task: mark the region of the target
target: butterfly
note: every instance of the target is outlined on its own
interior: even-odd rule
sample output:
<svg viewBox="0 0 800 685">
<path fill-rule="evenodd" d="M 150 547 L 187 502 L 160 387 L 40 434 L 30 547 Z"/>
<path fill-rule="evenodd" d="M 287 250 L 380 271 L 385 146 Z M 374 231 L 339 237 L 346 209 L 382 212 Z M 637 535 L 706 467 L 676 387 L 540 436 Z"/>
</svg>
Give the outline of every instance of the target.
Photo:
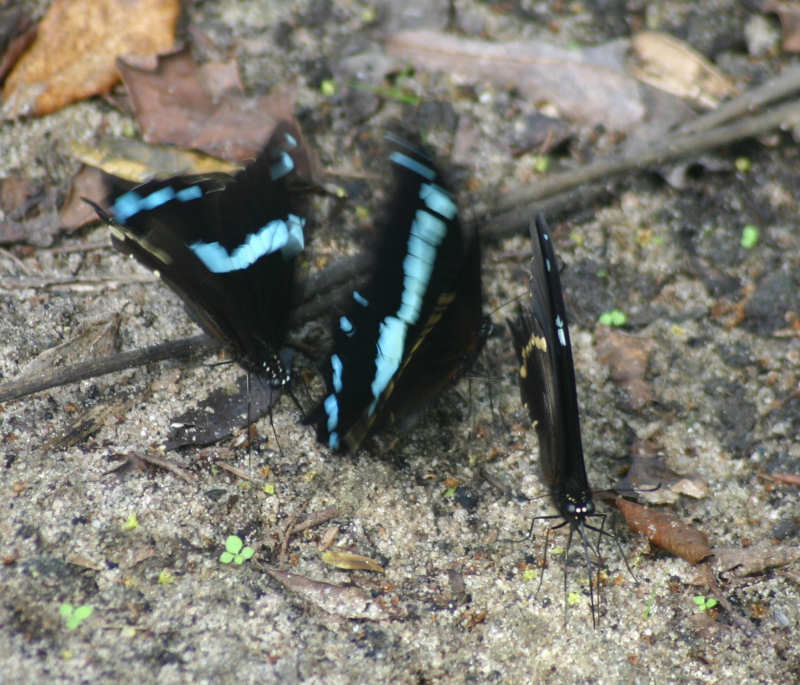
<svg viewBox="0 0 800 685">
<path fill-rule="evenodd" d="M 378 238 L 371 275 L 365 287 L 352 292 L 333 325 L 333 349 L 325 370 L 327 394 L 306 420 L 316 425 L 318 439 L 333 450 L 355 450 L 370 432 L 391 423 L 416 408 L 462 375 L 477 357 L 485 339 L 486 324 L 482 312 L 481 268 L 480 249 L 476 230 L 465 230 L 459 221 L 456 201 L 430 157 L 416 146 L 396 136 L 386 136 L 393 148 L 389 157 L 396 181 L 384 222 L 377 228 Z"/>
<path fill-rule="evenodd" d="M 519 310 L 516 321 L 508 321 L 519 363 L 519 382 L 522 404 L 527 409 L 538 436 L 540 466 L 543 480 L 561 517 L 570 528 L 567 549 L 576 530 L 582 539 L 588 568 L 587 518 L 595 515 L 595 506 L 584 463 L 573 360 L 565 307 L 556 258 L 548 230 L 541 215 L 531 227 L 532 253 L 530 272 L 530 308 Z M 593 623 L 595 619 L 593 594 L 590 584 Z M 566 568 L 564 581 L 566 598 Z"/>
<path fill-rule="evenodd" d="M 296 125 L 287 121 L 280 123 L 255 161 L 233 176 L 222 174 L 189 175 L 147 182 L 114 198 L 110 216 L 96 204 L 87 200 L 110 226 L 114 245 L 157 273 L 182 298 L 188 310 L 208 333 L 230 348 L 242 367 L 280 388 L 290 381 L 290 371 L 278 352 L 285 336 L 295 281 L 295 257 L 304 249 L 307 219 L 304 192 L 310 173 L 310 161 Z"/>
</svg>

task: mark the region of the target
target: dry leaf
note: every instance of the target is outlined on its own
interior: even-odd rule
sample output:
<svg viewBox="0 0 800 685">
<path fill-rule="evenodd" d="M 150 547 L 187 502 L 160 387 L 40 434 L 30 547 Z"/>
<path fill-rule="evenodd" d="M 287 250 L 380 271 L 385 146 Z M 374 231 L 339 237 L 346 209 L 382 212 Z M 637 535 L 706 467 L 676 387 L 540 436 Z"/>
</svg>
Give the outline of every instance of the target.
<svg viewBox="0 0 800 685">
<path fill-rule="evenodd" d="M 640 410 L 652 401 L 653 394 L 644 377 L 654 344 L 652 340 L 619 332 L 604 326 L 598 326 L 596 332 L 598 359 L 609 367 L 612 380 L 623 387 L 629 395 L 633 409 Z"/>
<path fill-rule="evenodd" d="M 800 52 L 800 5 L 796 2 L 782 2 L 775 0 L 768 0 L 762 4 L 761 10 L 765 12 L 775 12 L 778 16 L 780 20 L 782 29 L 782 49 L 787 52 Z"/>
<path fill-rule="evenodd" d="M 49 246 L 53 240 L 53 236 L 58 230 L 59 225 L 57 213 L 58 188 L 52 185 L 26 178 L 13 176 L 0 180 L 0 215 L 3 219 L 0 223 L 0 243 L 5 244 L 20 242 L 40 246 Z"/>
<path fill-rule="evenodd" d="M 6 118 L 50 113 L 70 103 L 98 94 L 107 93 L 120 78 L 114 62 L 119 55 L 141 55 L 162 52 L 172 47 L 180 8 L 179 0 L 55 0 L 40 23 L 35 41 L 16 64 L 5 83 L 2 115 Z"/>
<path fill-rule="evenodd" d="M 350 619 L 383 620 L 403 617 L 405 612 L 397 607 L 379 601 L 370 594 L 354 586 L 341 586 L 314 580 L 301 575 L 267 568 L 268 573 L 288 589 L 307 601 L 326 612 L 339 617 Z"/>
<path fill-rule="evenodd" d="M 626 73 L 621 55 L 628 44 L 623 40 L 594 47 L 574 50 L 538 41 L 495 43 L 430 31 L 407 31 L 390 36 L 386 45 L 388 53 L 407 60 L 419 68 L 455 73 L 472 80 L 488 80 L 500 87 L 515 88 L 534 104 L 545 102 L 553 103 L 565 118 L 591 124 L 603 123 L 610 131 L 627 132 L 645 117 L 645 109 L 637 81 Z"/>
<path fill-rule="evenodd" d="M 85 197 L 102 197 L 106 191 L 103 175 L 99 170 L 84 165 L 71 179 L 67 195 L 59 211 L 59 225 L 68 231 L 74 230 L 88 223 L 98 221 L 95 210 L 80 198 Z"/>
<path fill-rule="evenodd" d="M 35 39 L 36 29 L 28 15 L 22 10 L 12 8 L 6 11 L 0 10 L 0 84 L 4 81 L 6 76 L 18 59 Z"/>
<path fill-rule="evenodd" d="M 708 543 L 706 535 L 697 529 L 685 524 L 675 517 L 668 513 L 652 510 L 619 497 L 614 502 L 631 528 L 644 535 L 651 543 L 684 559 L 693 564 L 697 563 L 712 553 Z"/>
<path fill-rule="evenodd" d="M 789 564 L 800 559 L 800 546 L 775 546 L 768 543 L 764 543 L 757 546 L 741 549 L 714 549 L 713 553 L 715 558 L 714 564 L 717 574 L 730 572 L 739 577 L 760 573 L 770 568 Z"/>
<path fill-rule="evenodd" d="M 638 498 L 652 504 L 675 503 L 681 494 L 695 498 L 703 498 L 709 496 L 710 492 L 707 483 L 697 475 L 685 475 L 677 473 L 664 463 L 663 458 L 653 454 L 654 449 L 643 441 L 635 440 L 631 452 L 631 466 L 619 489 L 636 490 Z"/>
<path fill-rule="evenodd" d="M 331 549 L 322 553 L 321 557 L 324 562 L 340 569 L 349 570 L 365 570 L 379 572 L 384 572 L 383 567 L 375 560 L 371 558 L 357 554 L 342 550 Z"/>
<path fill-rule="evenodd" d="M 141 61 L 119 60 L 118 67 L 131 97 L 131 101 L 144 138 L 149 142 L 170 143 L 180 147 L 197 149 L 226 160 L 239 162 L 255 158 L 279 120 L 292 119 L 293 97 L 290 93 L 277 93 L 253 98 L 244 96 L 234 63 L 197 65 L 189 49 L 185 48 L 158 57 L 146 65 Z"/>
<path fill-rule="evenodd" d="M 631 41 L 631 46 L 635 61 L 632 71 L 638 78 L 654 87 L 683 98 L 687 98 L 706 108 L 715 108 L 720 100 L 736 93 L 733 83 L 692 47 L 668 34 L 652 31 L 646 31 L 634 35 Z"/>
<path fill-rule="evenodd" d="M 91 146 L 76 141 L 70 142 L 69 149 L 72 156 L 86 164 L 113 176 L 135 183 L 142 183 L 157 178 L 168 178 L 173 176 L 189 174 L 228 173 L 232 175 L 243 167 L 218 158 L 189 150 L 182 150 L 171 146 L 148 144 L 132 138 L 104 138 Z M 83 193 L 87 197 L 102 197 L 102 192 L 98 194 Z"/>
</svg>

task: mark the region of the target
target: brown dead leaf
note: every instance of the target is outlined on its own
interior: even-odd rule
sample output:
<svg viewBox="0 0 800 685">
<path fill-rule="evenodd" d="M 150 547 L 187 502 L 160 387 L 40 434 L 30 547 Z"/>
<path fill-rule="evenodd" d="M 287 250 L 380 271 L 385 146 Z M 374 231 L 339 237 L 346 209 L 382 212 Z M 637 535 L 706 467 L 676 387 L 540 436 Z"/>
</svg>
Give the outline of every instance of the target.
<svg viewBox="0 0 800 685">
<path fill-rule="evenodd" d="M 55 0 L 38 26 L 37 38 L 14 67 L 5 84 L 2 118 L 47 114 L 75 101 L 98 94 L 107 93 L 119 79 L 114 60 L 121 55 L 142 55 L 162 52 L 172 47 L 180 9 L 180 0 Z"/>
<path fill-rule="evenodd" d="M 239 162 L 255 158 L 279 120 L 292 119 L 293 97 L 285 92 L 252 98 L 244 96 L 234 63 L 197 65 L 187 47 L 158 57 L 156 61 L 148 64 L 119 59 L 118 66 L 124 82 L 130 93 L 134 110 L 145 140 L 196 149 L 226 160 Z"/>
<path fill-rule="evenodd" d="M 341 586 L 314 580 L 298 574 L 267 568 L 268 573 L 290 591 L 327 613 L 346 619 L 384 620 L 403 617 L 406 613 L 396 606 L 389 603 L 380 602 L 380 597 L 376 598 L 356 586 Z"/>
<path fill-rule="evenodd" d="M 97 169 L 84 166 L 75 174 L 71 180 L 67 195 L 59 211 L 59 220 L 60 226 L 68 231 L 74 230 L 90 222 L 97 221 L 97 214 L 81 197 L 103 197 L 106 191 L 106 186 L 103 179 L 103 174 Z"/>
<path fill-rule="evenodd" d="M 652 504 L 664 504 L 676 502 L 681 494 L 698 499 L 708 497 L 710 493 L 707 483 L 698 475 L 686 475 L 677 473 L 668 466 L 660 455 L 654 453 L 654 448 L 648 443 L 636 439 L 631 449 L 631 466 L 621 486 L 622 489 L 636 490 L 638 498 Z"/>
<path fill-rule="evenodd" d="M 715 108 L 721 99 L 734 95 L 736 91 L 731 81 L 699 53 L 686 43 L 668 34 L 654 31 L 645 31 L 634 35 L 630 43 L 635 62 L 631 69 L 638 78 L 654 87 L 680 97 L 689 99 L 706 108 Z"/>
<path fill-rule="evenodd" d="M 688 526 L 669 513 L 649 509 L 638 504 L 619 497 L 614 502 L 631 528 L 647 537 L 651 543 L 693 564 L 697 563 L 712 553 L 705 534 L 694 527 Z"/>
<path fill-rule="evenodd" d="M 800 5 L 796 2 L 783 2 L 776 0 L 768 0 L 762 4 L 761 10 L 765 12 L 773 12 L 777 14 L 780 20 L 782 29 L 782 49 L 786 52 L 800 52 Z"/>
<path fill-rule="evenodd" d="M 0 243 L 4 244 L 20 242 L 40 246 L 49 246 L 53 240 L 53 234 L 58 231 L 59 223 L 56 209 L 58 189 L 54 186 L 30 179 L 13 176 L 0 180 L 0 213 L 4 217 L 0 224 Z"/>
<path fill-rule="evenodd" d="M 789 564 L 800 559 L 800 546 L 776 545 L 764 543 L 756 546 L 740 549 L 713 549 L 715 570 L 719 574 L 730 572 L 735 576 L 740 577 L 760 573 L 770 568 Z"/>
<path fill-rule="evenodd" d="M 612 380 L 623 387 L 628 394 L 634 409 L 640 410 L 653 400 L 653 394 L 648 383 L 643 379 L 654 344 L 652 340 L 623 333 L 604 326 L 597 326 L 596 331 L 596 342 L 598 358 L 609 367 Z"/>
<path fill-rule="evenodd" d="M 527 41 L 499 43 L 464 38 L 444 33 L 420 30 L 403 32 L 390 36 L 386 44 L 389 54 L 407 60 L 419 68 L 460 74 L 474 80 L 488 80 L 501 87 L 516 88 L 534 104 L 549 102 L 555 105 L 565 118 L 591 124 L 603 123 L 608 130 L 627 133 L 644 119 L 645 108 L 637 81 L 626 73 L 622 57 L 626 44 L 618 41 L 604 45 L 574 50 L 538 41 Z"/>
<path fill-rule="evenodd" d="M 0 84 L 3 81 L 18 59 L 33 41 L 36 35 L 36 28 L 25 11 L 17 8 L 11 8 L 7 10 L 0 10 Z"/>
<path fill-rule="evenodd" d="M 322 553 L 321 557 L 324 562 L 340 569 L 349 570 L 365 570 L 379 572 L 384 572 L 383 567 L 374 559 L 361 555 L 349 552 L 344 550 L 331 549 Z"/>
</svg>

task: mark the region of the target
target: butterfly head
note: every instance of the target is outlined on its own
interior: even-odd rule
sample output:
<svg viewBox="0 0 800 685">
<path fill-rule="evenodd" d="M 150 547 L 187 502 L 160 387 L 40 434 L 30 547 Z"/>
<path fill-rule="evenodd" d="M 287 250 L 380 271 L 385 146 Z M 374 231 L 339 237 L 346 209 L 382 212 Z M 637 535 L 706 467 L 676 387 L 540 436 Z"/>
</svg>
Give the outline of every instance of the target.
<svg viewBox="0 0 800 685">
<path fill-rule="evenodd" d="M 595 514 L 595 507 L 590 490 L 577 492 L 571 491 L 569 492 L 563 492 L 558 498 L 557 504 L 560 512 L 564 519 L 571 522 L 577 522 Z"/>
</svg>

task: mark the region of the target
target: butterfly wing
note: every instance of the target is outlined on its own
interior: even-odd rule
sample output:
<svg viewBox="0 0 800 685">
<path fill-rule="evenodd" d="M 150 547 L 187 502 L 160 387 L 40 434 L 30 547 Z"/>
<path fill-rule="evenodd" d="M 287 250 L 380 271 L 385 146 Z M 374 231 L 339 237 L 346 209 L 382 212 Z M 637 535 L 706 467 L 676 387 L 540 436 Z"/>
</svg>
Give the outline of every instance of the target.
<svg viewBox="0 0 800 685">
<path fill-rule="evenodd" d="M 572 518 L 576 513 L 590 513 L 593 509 L 583 456 L 574 368 L 565 308 L 556 258 L 548 231 L 541 217 L 537 217 L 535 225 L 531 227 L 532 251 L 530 288 L 531 298 L 530 309 L 520 311 L 516 323 L 509 322 L 520 365 L 519 378 L 522 401 L 536 427 L 540 448 L 540 464 L 545 483 L 550 487 L 562 515 Z"/>
<path fill-rule="evenodd" d="M 304 248 L 305 213 L 302 184 L 310 172 L 310 163 L 296 126 L 289 122 L 281 122 L 256 160 L 233 177 L 220 174 L 178 177 L 146 183 L 114 199 L 112 237 L 115 245 L 158 273 L 180 295 L 196 319 L 210 333 L 232 348 L 242 365 L 280 385 L 289 379 L 277 355 L 289 314 L 294 282 L 295 256 Z"/>
<path fill-rule="evenodd" d="M 334 329 L 334 349 L 326 374 L 327 396 L 311 414 L 308 421 L 316 423 L 319 440 L 335 449 L 355 449 L 371 429 L 404 412 L 412 402 L 418 404 L 451 380 L 465 365 L 465 344 L 460 346 L 453 330 L 445 335 L 443 324 L 480 329 L 480 254 L 476 235 L 466 235 L 458 220 L 456 203 L 431 160 L 418 149 L 396 138 L 390 158 L 397 181 L 385 223 L 380 227 L 373 274 L 364 289 L 353 293 Z M 453 352 L 454 344 L 461 352 Z"/>
</svg>

